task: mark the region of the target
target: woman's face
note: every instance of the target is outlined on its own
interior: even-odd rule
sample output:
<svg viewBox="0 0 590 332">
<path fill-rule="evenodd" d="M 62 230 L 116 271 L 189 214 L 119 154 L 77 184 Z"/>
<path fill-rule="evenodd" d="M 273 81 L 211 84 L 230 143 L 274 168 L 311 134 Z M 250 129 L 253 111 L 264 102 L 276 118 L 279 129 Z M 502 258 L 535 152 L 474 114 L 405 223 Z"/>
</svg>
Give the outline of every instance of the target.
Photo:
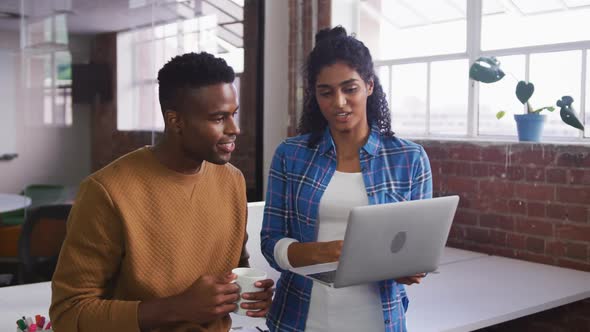
<svg viewBox="0 0 590 332">
<path fill-rule="evenodd" d="M 317 77 L 315 89 L 315 96 L 321 111 L 332 131 L 344 132 L 359 131 L 365 131 L 368 127 L 366 106 L 367 104 L 367 98 L 373 93 L 373 81 L 366 83 L 361 77 L 358 72 L 347 64 L 342 62 L 337 62 L 321 69 Z"/>
</svg>

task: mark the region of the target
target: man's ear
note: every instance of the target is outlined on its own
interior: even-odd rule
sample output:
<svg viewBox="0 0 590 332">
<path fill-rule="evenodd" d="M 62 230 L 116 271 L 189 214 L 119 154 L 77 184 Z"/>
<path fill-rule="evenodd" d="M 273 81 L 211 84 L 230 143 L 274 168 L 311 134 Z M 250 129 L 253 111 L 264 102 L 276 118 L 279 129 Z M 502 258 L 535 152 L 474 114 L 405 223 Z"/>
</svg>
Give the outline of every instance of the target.
<svg viewBox="0 0 590 332">
<path fill-rule="evenodd" d="M 179 134 L 181 133 L 182 118 L 180 116 L 178 112 L 170 109 L 166 109 L 165 111 L 164 109 L 164 117 L 165 127 L 174 133 Z"/>
<path fill-rule="evenodd" d="M 374 87 L 374 80 L 372 79 L 371 78 L 367 84 L 367 96 L 368 96 L 372 95 Z"/>
</svg>

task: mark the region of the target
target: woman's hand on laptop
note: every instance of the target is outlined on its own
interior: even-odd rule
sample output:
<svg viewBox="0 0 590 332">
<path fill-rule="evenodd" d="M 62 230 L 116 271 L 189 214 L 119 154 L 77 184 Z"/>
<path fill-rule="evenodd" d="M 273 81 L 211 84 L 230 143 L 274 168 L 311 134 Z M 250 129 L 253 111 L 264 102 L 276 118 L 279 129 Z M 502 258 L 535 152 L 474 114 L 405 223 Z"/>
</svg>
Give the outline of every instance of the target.
<svg viewBox="0 0 590 332">
<path fill-rule="evenodd" d="M 402 277 L 394 280 L 398 283 L 406 285 L 419 284 L 420 284 L 421 280 L 427 275 L 424 273 L 420 273 L 412 276 Z"/>
<path fill-rule="evenodd" d="M 343 240 L 337 240 L 336 241 L 322 242 L 316 242 L 315 259 L 316 263 L 326 263 L 335 262 L 339 260 L 340 258 L 343 245 Z"/>
<path fill-rule="evenodd" d="M 335 262 L 339 260 L 341 254 L 343 243 L 342 239 L 337 241 L 321 242 L 311 242 L 303 243 L 295 242 L 289 245 L 288 250 L 288 257 L 290 264 L 294 267 L 298 267 L 324 263 Z"/>
</svg>

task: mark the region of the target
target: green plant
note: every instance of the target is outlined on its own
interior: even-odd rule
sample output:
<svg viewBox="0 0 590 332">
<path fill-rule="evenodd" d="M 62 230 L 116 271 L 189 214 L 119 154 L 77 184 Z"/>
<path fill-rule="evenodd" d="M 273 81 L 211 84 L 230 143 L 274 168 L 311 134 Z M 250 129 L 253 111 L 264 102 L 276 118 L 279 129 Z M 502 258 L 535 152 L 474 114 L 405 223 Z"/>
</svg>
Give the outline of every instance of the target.
<svg viewBox="0 0 590 332">
<path fill-rule="evenodd" d="M 493 83 L 502 79 L 505 75 L 504 71 L 500 68 L 500 62 L 494 57 L 480 57 L 471 65 L 469 73 L 470 78 L 479 82 L 488 83 Z M 515 92 L 517 99 L 524 105 L 526 105 L 527 113 L 539 113 L 545 110 L 552 112 L 555 110 L 555 106 L 545 106 L 534 110 L 529 101 L 534 92 L 534 84 L 520 80 L 517 84 Z M 574 110 L 571 106 L 573 99 L 571 96 L 564 96 L 556 102 L 560 109 L 560 115 L 563 122 L 577 129 L 584 130 L 584 127 L 576 116 Z M 505 111 L 499 111 L 496 115 L 496 119 L 500 119 L 505 115 Z"/>
</svg>

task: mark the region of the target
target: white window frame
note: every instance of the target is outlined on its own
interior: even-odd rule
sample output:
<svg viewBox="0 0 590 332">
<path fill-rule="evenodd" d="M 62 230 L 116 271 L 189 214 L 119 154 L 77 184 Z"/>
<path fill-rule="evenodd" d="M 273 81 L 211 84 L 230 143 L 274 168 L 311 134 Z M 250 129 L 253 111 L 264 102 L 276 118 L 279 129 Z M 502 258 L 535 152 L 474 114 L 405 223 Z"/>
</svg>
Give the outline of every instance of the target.
<svg viewBox="0 0 590 332">
<path fill-rule="evenodd" d="M 380 67 L 388 67 L 389 75 L 388 80 L 391 87 L 393 79 L 393 66 L 406 64 L 423 63 L 427 65 L 426 115 L 424 135 L 407 135 L 410 137 L 420 139 L 462 138 L 478 139 L 486 141 L 491 140 L 498 140 L 513 141 L 515 135 L 496 135 L 478 134 L 479 102 L 479 83 L 469 79 L 468 98 L 467 104 L 468 108 L 467 131 L 465 135 L 460 134 L 454 135 L 430 134 L 430 68 L 432 62 L 467 59 L 470 65 L 478 58 L 482 56 L 496 56 L 525 55 L 525 78 L 527 82 L 529 78 L 530 54 L 570 51 L 582 51 L 581 99 L 577 107 L 579 118 L 587 128 L 590 124 L 585 122 L 587 91 L 587 55 L 590 48 L 590 40 L 585 41 L 561 43 L 483 51 L 481 49 L 482 4 L 482 0 L 466 0 L 466 52 L 406 58 L 374 61 L 376 73 Z M 590 137 L 584 137 L 584 132 L 580 130 L 577 137 L 551 137 L 544 141 L 583 143 L 590 143 Z M 388 101 L 391 106 L 391 94 L 388 94 Z M 395 121 L 393 115 L 391 121 Z"/>
</svg>

